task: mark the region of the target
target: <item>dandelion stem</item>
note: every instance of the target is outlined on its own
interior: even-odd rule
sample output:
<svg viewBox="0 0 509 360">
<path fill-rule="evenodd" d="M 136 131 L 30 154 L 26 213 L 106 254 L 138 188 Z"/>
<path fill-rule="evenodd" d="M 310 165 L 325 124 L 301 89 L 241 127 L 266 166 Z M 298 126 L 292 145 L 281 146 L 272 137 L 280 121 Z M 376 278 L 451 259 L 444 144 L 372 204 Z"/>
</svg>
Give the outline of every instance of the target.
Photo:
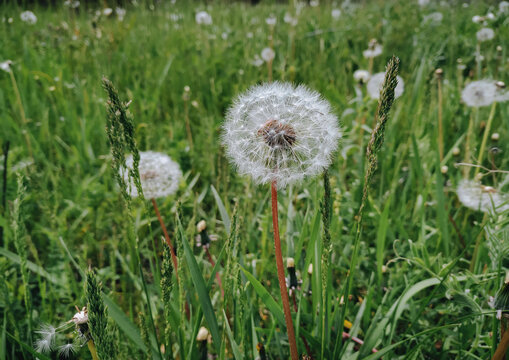
<svg viewBox="0 0 509 360">
<path fill-rule="evenodd" d="M 88 348 L 91 354 L 93 360 L 99 360 L 96 349 L 95 345 L 92 339 L 90 339 L 87 343 Z"/>
<path fill-rule="evenodd" d="M 442 80 L 441 76 L 437 76 L 438 96 L 438 126 L 439 140 L 438 138 L 439 151 L 440 161 L 442 161 L 444 157 L 444 151 L 443 130 L 443 126 L 442 99 Z"/>
<path fill-rule="evenodd" d="M 507 351 L 509 347 L 509 331 L 505 331 L 503 336 L 502 337 L 493 357 L 492 360 L 503 360 Z"/>
<path fill-rule="evenodd" d="M 163 231 L 164 237 L 168 246 L 170 249 L 172 260 L 174 266 L 177 279 L 178 279 L 178 269 L 177 264 L 178 264 L 176 255 L 174 249 L 174 248 L 171 243 L 167 230 L 163 220 L 161 216 L 155 199 L 153 197 L 151 200 L 154 210 L 159 221 L 161 227 Z"/>
<path fill-rule="evenodd" d="M 291 360 L 297 360 L 299 359 L 291 312 L 285 277 L 281 246 L 279 231 L 278 220 L 277 188 L 276 180 L 273 180 L 271 184 L 272 212 L 274 240 L 277 270 L 280 289 L 287 330 L 290 347 Z"/>
<path fill-rule="evenodd" d="M 487 141 L 487 138 L 490 132 L 490 131 L 494 116 L 496 107 L 496 102 L 493 102 L 489 116 L 484 132 L 483 136 L 479 153 L 478 160 L 479 165 L 482 165 L 483 157 Z M 474 178 L 478 173 L 480 168 L 476 168 L 474 175 Z"/>
<path fill-rule="evenodd" d="M 29 136 L 27 123 L 28 124 L 25 113 L 21 97 L 14 74 L 12 70 L 10 70 L 9 73 L 15 94 L 17 103 L 18 103 L 21 118 L 23 127 L 22 132 L 24 134 L 27 147 L 30 156 L 33 160 L 33 154 Z"/>
</svg>

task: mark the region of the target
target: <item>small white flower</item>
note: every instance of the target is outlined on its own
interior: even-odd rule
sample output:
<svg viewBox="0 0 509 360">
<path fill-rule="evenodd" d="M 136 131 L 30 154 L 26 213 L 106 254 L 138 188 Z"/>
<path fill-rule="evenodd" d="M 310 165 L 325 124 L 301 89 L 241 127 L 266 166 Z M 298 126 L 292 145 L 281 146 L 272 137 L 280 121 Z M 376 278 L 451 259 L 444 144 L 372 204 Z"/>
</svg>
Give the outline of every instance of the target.
<svg viewBox="0 0 509 360">
<path fill-rule="evenodd" d="M 340 134 L 337 117 L 333 115 L 329 103 L 321 98 L 320 94 L 301 85 L 296 87 L 289 83 L 274 82 L 253 87 L 238 97 L 228 111 L 223 125 L 222 140 L 228 156 L 241 174 L 250 175 L 256 183 L 268 183 L 276 180 L 278 186 L 282 187 L 319 173 L 330 164 L 332 153 L 336 150 Z"/>
<path fill-rule="evenodd" d="M 464 179 L 460 181 L 456 191 L 460 201 L 464 206 L 473 210 L 487 213 L 495 210 L 498 212 L 502 212 L 509 209 L 509 196 L 506 194 L 502 194 L 496 189 L 492 187 L 483 185 L 474 181 Z"/>
<path fill-rule="evenodd" d="M 273 49 L 269 47 L 265 48 L 264 48 L 261 53 L 261 58 L 266 62 L 271 62 L 275 57 L 275 53 Z"/>
<path fill-rule="evenodd" d="M 380 93 L 382 89 L 383 84 L 385 76 L 385 72 L 381 72 L 373 75 L 371 77 L 367 84 L 367 90 L 371 98 L 375 99 L 379 99 Z M 404 90 L 404 83 L 403 79 L 399 76 L 397 76 L 397 85 L 395 89 L 395 98 L 399 98 L 403 94 Z"/>
<path fill-rule="evenodd" d="M 495 34 L 494 30 L 490 28 L 481 28 L 476 34 L 477 40 L 481 42 L 489 41 L 490 40 L 494 38 Z"/>
<path fill-rule="evenodd" d="M 40 338 L 36 341 L 35 346 L 36 351 L 41 353 L 45 353 L 49 352 L 53 348 L 55 340 L 56 330 L 52 325 L 47 324 L 43 324 L 40 329 L 35 332 L 40 335 Z"/>
<path fill-rule="evenodd" d="M 370 74 L 369 71 L 361 69 L 359 69 L 355 71 L 353 75 L 355 81 L 361 83 L 366 83 L 368 82 L 370 78 Z"/>
<path fill-rule="evenodd" d="M 332 18 L 336 20 L 340 18 L 341 14 L 341 10 L 336 8 L 334 9 L 332 9 L 331 14 Z"/>
<path fill-rule="evenodd" d="M 271 17 L 266 18 L 265 22 L 266 22 L 267 25 L 272 26 L 276 25 L 277 21 L 277 18 L 273 15 L 269 16 Z"/>
<path fill-rule="evenodd" d="M 0 69 L 6 72 L 11 72 L 11 67 L 12 61 L 11 60 L 7 60 L 0 63 Z"/>
<path fill-rule="evenodd" d="M 104 10 L 103 8 L 102 14 L 105 16 L 109 16 L 113 13 L 113 9 L 109 8 L 105 8 Z"/>
<path fill-rule="evenodd" d="M 162 153 L 150 151 L 140 152 L 139 171 L 141 184 L 144 195 L 147 199 L 154 199 L 171 195 L 177 191 L 182 174 L 179 165 L 175 162 L 167 155 Z M 136 197 L 139 195 L 135 185 L 131 182 L 129 189 L 131 197 Z M 133 165 L 133 158 L 130 154 L 126 159 L 126 164 L 127 168 L 132 169 Z M 129 173 L 125 169 L 121 169 L 121 174 L 127 182 Z"/>
<path fill-rule="evenodd" d="M 35 24 L 37 22 L 37 18 L 35 14 L 31 11 L 27 10 L 28 11 L 25 11 L 20 14 L 20 18 L 22 21 L 31 25 Z"/>
<path fill-rule="evenodd" d="M 199 11 L 195 16 L 195 20 L 197 24 L 202 25 L 211 25 L 212 23 L 212 18 L 210 14 L 209 14 L 205 11 Z"/>
<path fill-rule="evenodd" d="M 382 54 L 383 50 L 383 49 L 382 45 L 378 44 L 374 44 L 374 45 L 363 51 L 363 56 L 366 58 L 373 58 L 378 56 Z"/>
<path fill-rule="evenodd" d="M 66 358 L 70 357 L 70 355 L 75 353 L 76 351 L 75 345 L 73 343 L 69 343 L 58 347 L 58 353 L 60 357 Z"/>
<path fill-rule="evenodd" d="M 502 102 L 508 100 L 509 92 L 503 93 L 497 86 L 495 81 L 485 79 L 472 82 L 467 85 L 462 92 L 461 98 L 466 105 L 470 107 L 477 107 L 488 106 L 495 102 Z"/>
</svg>

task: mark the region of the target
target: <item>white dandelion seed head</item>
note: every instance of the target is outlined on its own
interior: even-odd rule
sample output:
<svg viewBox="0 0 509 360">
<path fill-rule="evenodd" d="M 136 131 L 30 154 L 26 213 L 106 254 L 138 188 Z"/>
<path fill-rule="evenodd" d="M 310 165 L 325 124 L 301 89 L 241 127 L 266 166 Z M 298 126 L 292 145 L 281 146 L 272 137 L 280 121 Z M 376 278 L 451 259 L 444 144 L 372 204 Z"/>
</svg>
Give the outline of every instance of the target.
<svg viewBox="0 0 509 360">
<path fill-rule="evenodd" d="M 476 81 L 470 83 L 463 89 L 461 97 L 463 101 L 467 106 L 472 107 L 477 107 L 488 106 L 495 102 L 503 102 L 509 100 L 509 92 L 504 92 L 497 86 L 497 82 L 493 80 L 484 79 Z"/>
<path fill-rule="evenodd" d="M 319 92 L 313 91 L 302 85 L 296 86 L 289 83 L 275 82 L 254 86 L 239 96 L 228 110 L 223 126 L 222 139 L 227 155 L 242 175 L 250 175 L 256 183 L 261 184 L 276 181 L 279 187 L 283 188 L 289 184 L 301 181 L 306 177 L 316 175 L 329 166 L 333 152 L 336 150 L 341 135 L 336 116 L 332 112 L 330 104 L 320 96 Z"/>
<path fill-rule="evenodd" d="M 113 9 L 111 8 L 104 8 L 102 12 L 103 15 L 105 16 L 109 16 L 113 13 Z"/>
<path fill-rule="evenodd" d="M 494 38 L 495 34 L 494 30 L 490 28 L 481 28 L 476 34 L 477 39 L 479 42 L 483 42 L 491 40 Z"/>
<path fill-rule="evenodd" d="M 209 14 L 205 11 L 201 11 L 197 13 L 196 12 L 195 19 L 196 23 L 200 25 L 211 25 L 212 23 L 212 18 L 210 14 Z"/>
<path fill-rule="evenodd" d="M 275 52 L 272 48 L 268 47 L 266 48 L 264 48 L 261 53 L 261 58 L 266 62 L 271 62 L 275 57 Z"/>
<path fill-rule="evenodd" d="M 509 2 L 507 1 L 501 1 L 499 4 L 499 12 L 504 13 L 509 12 Z"/>
<path fill-rule="evenodd" d="M 353 74 L 354 80 L 357 82 L 362 83 L 366 83 L 368 82 L 370 78 L 370 74 L 369 71 L 361 69 L 357 69 Z"/>
<path fill-rule="evenodd" d="M 84 324 L 88 322 L 88 312 L 85 306 L 81 311 L 77 312 L 70 321 L 74 323 L 75 325 L 79 325 Z"/>
<path fill-rule="evenodd" d="M 423 18 L 423 21 L 424 23 L 429 22 L 437 24 L 441 23 L 443 19 L 443 14 L 440 12 L 434 12 L 427 15 Z"/>
<path fill-rule="evenodd" d="M 54 345 L 56 333 L 56 328 L 51 325 L 47 324 L 43 324 L 40 329 L 35 332 L 40 335 L 40 338 L 36 341 L 35 346 L 36 351 L 42 353 L 46 353 L 51 351 Z"/>
<path fill-rule="evenodd" d="M 341 10 L 336 8 L 334 9 L 332 9 L 331 14 L 332 18 L 336 20 L 340 18 L 341 14 Z"/>
<path fill-rule="evenodd" d="M 378 44 L 374 44 L 374 45 L 363 51 L 363 56 L 366 58 L 373 58 L 378 56 L 382 54 L 383 50 L 383 49 L 382 45 Z"/>
<path fill-rule="evenodd" d="M 68 343 L 64 345 L 58 347 L 58 355 L 61 357 L 65 358 L 69 358 L 72 353 L 73 355 L 76 351 L 76 348 L 74 344 L 72 343 Z"/>
<path fill-rule="evenodd" d="M 11 67 L 12 61 L 10 60 L 6 60 L 0 63 L 0 69 L 6 72 L 10 72 L 11 71 Z"/>
<path fill-rule="evenodd" d="M 20 19 L 24 22 L 31 25 L 35 24 L 37 22 L 37 18 L 35 14 L 31 11 L 28 10 L 23 12 L 20 15 Z"/>
<path fill-rule="evenodd" d="M 182 177 L 182 173 L 178 164 L 171 159 L 168 155 L 162 153 L 149 151 L 139 153 L 140 159 L 138 168 L 140 177 L 141 185 L 145 198 L 150 199 L 154 199 L 168 196 L 174 194 L 178 189 L 180 181 Z M 131 182 L 129 189 L 131 197 L 135 197 L 139 196 L 136 186 Z M 130 155 L 126 157 L 126 165 L 128 169 L 132 169 L 133 165 L 133 157 Z M 121 169 L 121 174 L 126 182 L 128 181 L 128 171 L 125 169 Z"/>
<path fill-rule="evenodd" d="M 380 93 L 382 89 L 385 76 L 385 72 L 380 72 L 372 75 L 367 84 L 367 90 L 371 98 L 375 99 L 379 99 Z M 404 83 L 403 79 L 399 76 L 397 76 L 397 85 L 395 89 L 395 98 L 399 98 L 403 94 L 404 90 Z"/>
<path fill-rule="evenodd" d="M 119 21 L 123 21 L 126 14 L 126 9 L 120 8 L 121 7 L 116 7 L 115 12 L 117 16 Z"/>
<path fill-rule="evenodd" d="M 262 64 L 263 66 L 264 60 L 261 59 L 259 55 L 256 54 L 254 58 L 251 62 L 251 64 L 257 67 L 260 67 Z"/>
<path fill-rule="evenodd" d="M 319 5 L 319 1 L 317 0 L 311 0 L 309 3 L 310 6 L 313 7 L 318 7 Z"/>
<path fill-rule="evenodd" d="M 477 24 L 483 22 L 484 20 L 484 18 L 482 16 L 478 15 L 474 15 L 472 18 L 472 22 L 477 23 Z"/>
<path fill-rule="evenodd" d="M 293 26 L 297 25 L 298 21 L 298 19 L 293 17 L 289 12 L 286 12 L 284 16 L 284 22 L 289 24 Z"/>
<path fill-rule="evenodd" d="M 76 0 L 77 1 L 67 0 L 65 1 L 64 2 L 64 6 L 75 9 L 79 7 L 80 5 L 80 1 Z"/>
<path fill-rule="evenodd" d="M 464 206 L 473 210 L 487 213 L 495 211 L 502 212 L 509 209 L 509 196 L 505 194 L 501 194 L 498 190 L 492 187 L 483 185 L 475 181 L 463 179 L 458 185 L 456 192 L 460 201 Z"/>
<path fill-rule="evenodd" d="M 196 340 L 199 341 L 205 341 L 208 339 L 209 333 L 208 329 L 202 326 L 199 330 L 197 336 Z"/>
<path fill-rule="evenodd" d="M 267 25 L 271 26 L 275 26 L 277 22 L 277 18 L 273 15 L 272 15 L 267 18 L 266 19 L 265 21 Z"/>
<path fill-rule="evenodd" d="M 489 20 L 493 20 L 497 17 L 493 14 L 495 13 L 490 12 L 488 14 L 487 12 L 486 18 Z"/>
<path fill-rule="evenodd" d="M 425 6 L 429 5 L 430 1 L 431 0 L 418 0 L 418 5 L 422 7 L 426 7 Z"/>
</svg>

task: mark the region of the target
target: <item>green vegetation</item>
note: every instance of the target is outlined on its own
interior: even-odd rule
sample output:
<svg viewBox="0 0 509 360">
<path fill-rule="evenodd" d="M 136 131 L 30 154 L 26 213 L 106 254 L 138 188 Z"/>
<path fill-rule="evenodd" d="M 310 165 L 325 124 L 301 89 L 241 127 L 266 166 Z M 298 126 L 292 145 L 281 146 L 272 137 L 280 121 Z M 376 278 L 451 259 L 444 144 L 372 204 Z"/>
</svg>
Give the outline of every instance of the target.
<svg viewBox="0 0 509 360">
<path fill-rule="evenodd" d="M 275 263 L 269 185 L 256 186 L 249 177 L 240 177 L 227 160 L 220 138 L 221 125 L 234 97 L 251 86 L 272 79 L 307 84 L 331 103 L 344 132 L 331 167 L 321 176 L 278 190 L 280 231 L 284 256 L 293 258 L 299 284 L 290 299 L 299 355 L 310 353 L 313 359 L 485 359 L 494 356 L 502 328 L 489 299 L 503 287 L 509 252 L 508 206 L 495 201 L 495 195 L 507 201 L 509 160 L 509 107 L 502 94 L 492 106 L 468 107 L 460 96 L 466 84 L 488 78 L 508 82 L 509 14 L 492 1 L 438 3 L 419 6 L 417 1 L 364 1 L 361 6 L 323 3 L 315 7 L 264 2 L 258 5 L 221 2 L 207 5 L 178 0 L 152 4 L 135 1 L 123 5 L 126 16 L 83 1 L 80 7 L 31 5 L 37 20 L 33 25 L 19 19 L 25 8 L 12 4 L 0 4 L 0 145 L 0 360 L 30 358 L 125 359 L 202 359 L 213 353 L 220 359 L 288 359 L 290 352 Z M 166 240 L 149 198 L 130 198 L 128 186 L 118 174 L 127 153 L 161 151 L 180 164 L 183 175 L 177 194 L 155 200 L 171 239 Z M 352 76 L 360 68 L 382 73 L 393 54 L 399 58 L 399 74 L 405 83 L 404 93 L 393 101 L 384 97 L 381 107 Z M 482 191 L 499 209 L 483 213 L 461 203 L 455 191 L 461 180 L 475 177 L 483 183 Z M 88 329 L 93 342 L 76 333 L 59 331 L 58 327 L 74 318 L 76 308 L 88 307 Z M 50 352 L 39 354 L 41 334 L 52 335 L 44 323 L 57 327 Z M 381 55 L 370 60 L 362 55 L 374 37 L 384 47 Z M 485 26 L 495 31 L 494 39 L 478 43 L 475 33 Z M 258 58 L 266 47 L 274 48 L 275 60 L 267 64 Z M 200 10 L 209 12 L 213 24 L 197 24 L 195 16 Z M 202 326 L 208 330 L 209 342 L 197 337 Z M 166 246 L 169 240 L 176 250 L 175 260 Z M 271 15 L 278 19 L 274 27 L 265 22 Z M 473 15 L 487 16 L 479 23 L 472 22 Z M 206 220 L 206 231 L 196 228 L 199 221 Z M 196 246 L 211 237 L 210 248 Z M 135 169 L 131 174 L 139 187 L 140 176 Z M 342 9 L 338 18 L 332 16 L 332 9 Z M 77 347 L 58 348 L 74 341 Z M 484 58 L 477 62 L 476 51 Z"/>
</svg>

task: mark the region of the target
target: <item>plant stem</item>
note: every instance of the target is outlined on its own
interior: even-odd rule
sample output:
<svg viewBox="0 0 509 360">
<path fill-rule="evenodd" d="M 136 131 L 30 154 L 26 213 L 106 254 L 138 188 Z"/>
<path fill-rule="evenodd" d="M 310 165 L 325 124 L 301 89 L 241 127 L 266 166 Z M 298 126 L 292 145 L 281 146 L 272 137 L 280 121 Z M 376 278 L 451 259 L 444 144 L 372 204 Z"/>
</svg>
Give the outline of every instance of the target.
<svg viewBox="0 0 509 360">
<path fill-rule="evenodd" d="M 492 359 L 493 360 L 503 360 L 505 357 L 506 352 L 509 347 L 509 331 L 505 331 L 503 336 Z"/>
<path fill-rule="evenodd" d="M 29 154 L 29 155 L 33 160 L 33 154 L 29 136 L 28 129 L 28 121 L 27 121 L 21 97 L 13 71 L 12 72 L 12 68 L 9 72 L 9 73 L 14 90 L 16 98 L 19 108 L 21 118 L 23 126 L 22 133 L 24 134 L 27 147 Z"/>
<path fill-rule="evenodd" d="M 495 112 L 496 104 L 496 102 L 493 102 L 490 112 L 489 116 L 484 132 L 482 140 L 478 158 L 478 164 L 482 166 L 483 157 L 487 141 L 487 138 L 489 134 L 493 120 Z M 474 173 L 474 178 L 479 172 L 480 168 L 478 167 L 477 167 Z"/>
<path fill-rule="evenodd" d="M 438 129 L 439 137 L 438 141 L 439 149 L 440 161 L 442 162 L 444 155 L 443 131 L 443 124 L 442 117 L 443 119 L 442 108 L 442 80 L 440 75 L 437 79 L 438 87 Z"/>
<path fill-rule="evenodd" d="M 222 286 L 222 283 L 221 278 L 218 272 L 217 271 L 215 276 L 218 284 L 220 288 L 221 296 L 221 298 L 225 299 L 224 298 L 224 290 Z M 205 251 L 209 261 L 213 269 L 215 267 L 215 263 L 212 257 L 208 248 L 209 247 L 205 247 Z"/>
<path fill-rule="evenodd" d="M 152 197 L 151 201 L 155 211 L 161 227 L 162 228 L 165 240 L 170 249 L 172 260 L 174 267 L 177 279 L 178 279 L 178 263 L 174 248 L 171 243 L 166 227 L 163 220 L 161 216 L 155 199 L 153 198 Z"/>
<path fill-rule="evenodd" d="M 95 346 L 95 345 L 92 339 L 90 339 L 87 343 L 87 345 L 91 354 L 93 360 L 99 360 Z"/>
<path fill-rule="evenodd" d="M 277 185 L 276 180 L 273 180 L 271 184 L 272 212 L 273 226 L 275 250 L 277 270 L 280 289 L 288 336 L 290 347 L 291 360 L 297 360 L 299 359 L 291 312 L 285 277 L 284 269 L 278 223 Z"/>
</svg>

